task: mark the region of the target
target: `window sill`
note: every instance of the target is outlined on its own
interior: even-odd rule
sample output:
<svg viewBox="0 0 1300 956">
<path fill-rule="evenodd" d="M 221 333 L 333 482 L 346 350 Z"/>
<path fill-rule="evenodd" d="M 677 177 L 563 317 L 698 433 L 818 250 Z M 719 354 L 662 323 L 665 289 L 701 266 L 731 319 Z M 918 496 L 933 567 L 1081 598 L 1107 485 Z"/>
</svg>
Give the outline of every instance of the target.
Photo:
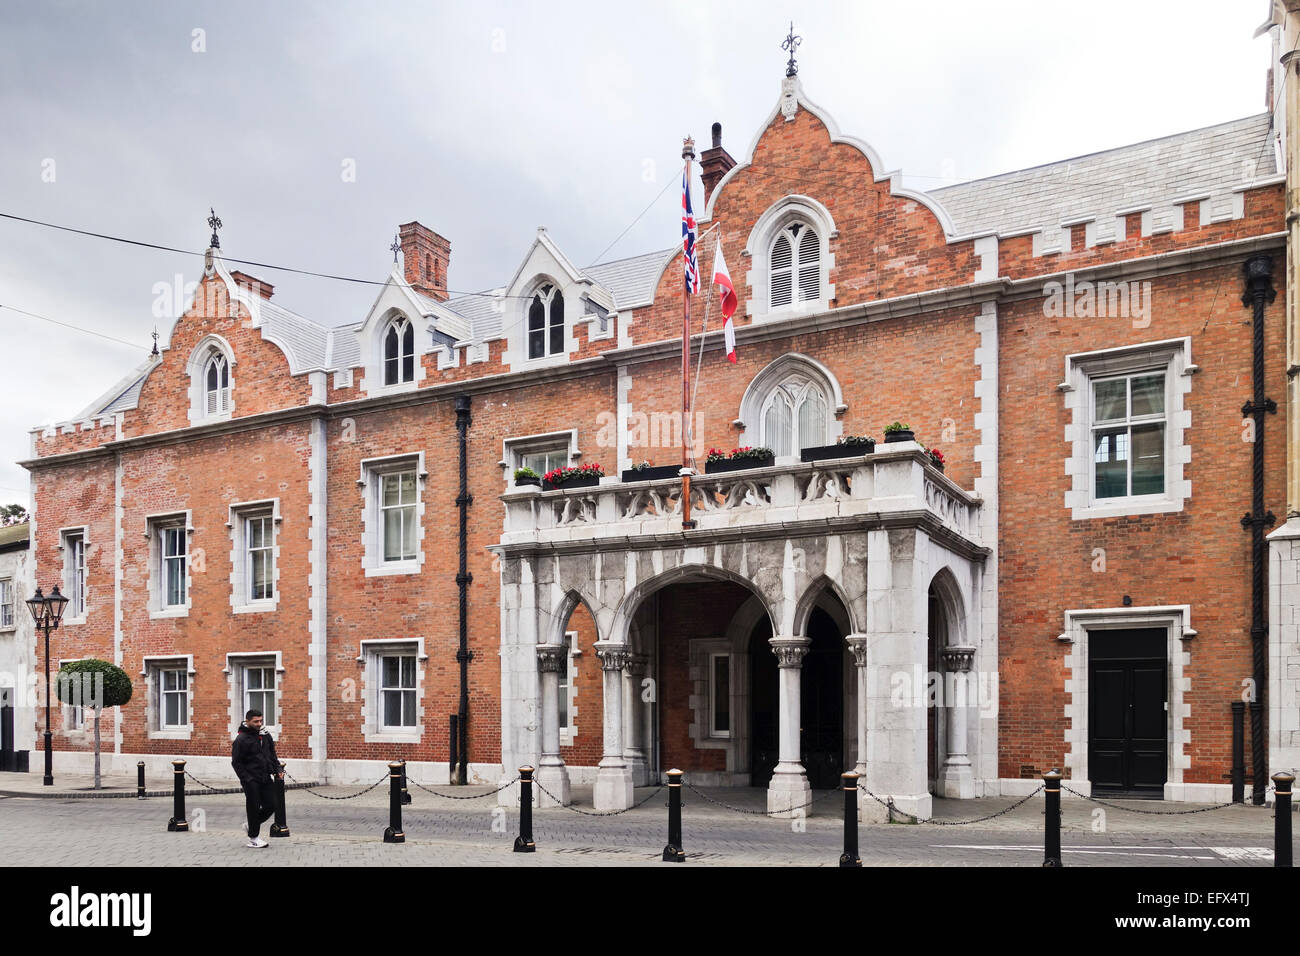
<svg viewBox="0 0 1300 956">
<path fill-rule="evenodd" d="M 252 602 L 245 604 L 232 605 L 232 614 L 266 613 L 278 610 L 278 596 L 277 598 Z"/>
<path fill-rule="evenodd" d="M 186 727 L 184 728 L 176 728 L 164 730 L 151 730 L 148 735 L 148 739 L 171 740 L 189 740 L 192 736 L 192 727 Z"/>
<path fill-rule="evenodd" d="M 87 618 L 84 614 L 83 616 L 67 618 L 67 617 L 60 621 L 60 626 L 65 627 L 81 625 L 86 623 Z"/>
<path fill-rule="evenodd" d="M 808 300 L 800 303 L 763 312 L 756 312 L 751 315 L 751 320 L 755 322 L 779 322 L 829 310 L 829 300 L 824 299 Z"/>
<path fill-rule="evenodd" d="M 366 577 L 412 574 L 420 573 L 422 566 L 422 560 L 395 562 L 366 567 L 365 572 Z"/>
<path fill-rule="evenodd" d="M 382 730 L 377 732 L 366 732 L 364 736 L 366 743 L 394 743 L 398 744 L 409 743 L 421 743 L 422 733 L 418 730 L 407 732 L 400 732 L 389 730 Z"/>
<path fill-rule="evenodd" d="M 184 618 L 189 616 L 189 606 L 170 608 L 158 610 L 152 608 L 149 613 L 150 619 Z"/>
<path fill-rule="evenodd" d="M 1165 498 L 1156 499 L 1128 498 L 1109 500 L 1105 503 L 1097 503 L 1072 509 L 1072 520 L 1081 520 L 1180 512 L 1184 510 L 1184 501 Z"/>
<path fill-rule="evenodd" d="M 17 632 L 17 626 L 15 625 L 6 626 L 0 627 L 0 634 L 9 634 Z"/>
</svg>

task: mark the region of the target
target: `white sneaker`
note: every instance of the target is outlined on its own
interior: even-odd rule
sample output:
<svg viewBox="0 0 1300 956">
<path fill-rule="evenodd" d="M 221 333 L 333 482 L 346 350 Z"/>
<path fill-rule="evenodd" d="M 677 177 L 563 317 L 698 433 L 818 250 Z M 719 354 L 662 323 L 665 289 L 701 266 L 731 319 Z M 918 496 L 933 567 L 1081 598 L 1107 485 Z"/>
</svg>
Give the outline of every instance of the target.
<svg viewBox="0 0 1300 956">
<path fill-rule="evenodd" d="M 264 848 L 269 845 L 267 841 L 259 837 L 249 840 L 246 846 L 250 848 Z"/>
</svg>

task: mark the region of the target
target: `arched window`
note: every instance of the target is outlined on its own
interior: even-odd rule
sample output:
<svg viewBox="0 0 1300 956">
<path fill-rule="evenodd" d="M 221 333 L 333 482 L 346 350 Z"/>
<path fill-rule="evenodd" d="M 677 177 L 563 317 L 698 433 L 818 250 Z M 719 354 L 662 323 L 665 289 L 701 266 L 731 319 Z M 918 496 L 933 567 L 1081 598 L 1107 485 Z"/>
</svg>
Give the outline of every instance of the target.
<svg viewBox="0 0 1300 956">
<path fill-rule="evenodd" d="M 822 385 L 807 375 L 794 374 L 782 379 L 768 394 L 761 409 L 761 446 L 770 447 L 777 456 L 798 454 L 804 448 L 827 445 L 830 420 L 830 406 Z"/>
<path fill-rule="evenodd" d="M 215 349 L 205 363 L 203 374 L 204 402 L 205 415 L 212 416 L 227 413 L 230 409 L 230 377 L 229 364 L 225 355 Z"/>
<path fill-rule="evenodd" d="M 770 309 L 774 310 L 789 306 L 795 302 L 818 300 L 821 295 L 821 240 L 816 231 L 802 221 L 794 221 L 780 230 L 773 241 L 770 256 Z"/>
<path fill-rule="evenodd" d="M 562 353 L 564 348 L 564 304 L 562 295 L 558 289 L 548 284 L 542 286 L 533 296 L 528 309 L 528 358 L 533 359 Z"/>
<path fill-rule="evenodd" d="M 384 369 L 383 380 L 385 385 L 414 382 L 414 328 L 406 317 L 400 316 L 390 322 L 383 336 Z"/>
</svg>

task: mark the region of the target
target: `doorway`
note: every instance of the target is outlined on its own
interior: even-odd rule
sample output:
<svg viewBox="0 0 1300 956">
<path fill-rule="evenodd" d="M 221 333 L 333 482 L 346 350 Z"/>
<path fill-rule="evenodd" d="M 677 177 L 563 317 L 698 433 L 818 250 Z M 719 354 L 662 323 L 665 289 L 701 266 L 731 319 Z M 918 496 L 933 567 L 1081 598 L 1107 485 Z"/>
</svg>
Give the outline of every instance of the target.
<svg viewBox="0 0 1300 956">
<path fill-rule="evenodd" d="M 1089 632 L 1089 776 L 1094 793 L 1160 799 L 1167 776 L 1167 670 L 1166 631 L 1162 629 L 1093 630 Z"/>
</svg>

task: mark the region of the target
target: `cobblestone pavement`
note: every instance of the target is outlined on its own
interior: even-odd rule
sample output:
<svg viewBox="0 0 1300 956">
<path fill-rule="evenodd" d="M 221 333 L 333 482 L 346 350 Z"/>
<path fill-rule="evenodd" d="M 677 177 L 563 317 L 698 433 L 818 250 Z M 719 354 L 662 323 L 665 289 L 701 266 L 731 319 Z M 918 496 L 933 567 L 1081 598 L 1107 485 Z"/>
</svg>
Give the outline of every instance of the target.
<svg viewBox="0 0 1300 956">
<path fill-rule="evenodd" d="M 517 810 L 496 807 L 493 795 L 477 800 L 450 800 L 412 787 L 413 803 L 403 809 L 404 846 L 384 845 L 380 837 L 389 820 L 384 787 L 350 800 L 322 800 L 357 793 L 362 787 L 328 787 L 288 791 L 289 839 L 274 839 L 265 851 L 244 847 L 242 796 L 210 794 L 193 783 L 186 802 L 194 832 L 174 835 L 164 829 L 173 809 L 171 798 L 95 799 L 0 797 L 0 839 L 8 865 L 258 866 L 271 865 L 657 865 L 666 837 L 666 791 L 637 790 L 642 806 L 615 816 L 591 816 L 560 807 L 534 811 L 535 855 L 510 852 L 518 825 Z M 1273 808 L 1238 806 L 1180 815 L 1137 814 L 1117 806 L 1149 810 L 1187 810 L 1189 805 L 1125 800 L 1112 809 L 1074 798 L 1063 805 L 1062 837 L 1064 861 L 1067 866 L 1272 866 Z M 806 820 L 780 820 L 717 806 L 688 791 L 684 794 L 683 839 L 689 862 L 719 865 L 838 865 L 843 831 L 839 791 L 818 793 Z M 865 865 L 1040 865 L 1042 860 L 1042 799 L 1040 795 L 1001 817 L 968 826 L 862 824 L 859 853 Z M 966 801 L 935 800 L 935 819 L 952 822 L 985 816 L 1015 803 L 1010 797 Z M 749 812 L 763 809 L 764 791 L 752 789 L 708 789 L 705 795 Z M 438 788 L 459 796 L 489 793 L 489 787 Z M 590 788 L 575 788 L 577 807 L 590 812 Z M 63 778 L 60 790 L 75 790 L 89 781 Z M 87 845 L 101 846 L 102 859 L 85 859 Z M 110 781 L 110 791 L 134 790 L 120 779 Z M 0 789 L 14 790 L 6 779 Z"/>
</svg>

